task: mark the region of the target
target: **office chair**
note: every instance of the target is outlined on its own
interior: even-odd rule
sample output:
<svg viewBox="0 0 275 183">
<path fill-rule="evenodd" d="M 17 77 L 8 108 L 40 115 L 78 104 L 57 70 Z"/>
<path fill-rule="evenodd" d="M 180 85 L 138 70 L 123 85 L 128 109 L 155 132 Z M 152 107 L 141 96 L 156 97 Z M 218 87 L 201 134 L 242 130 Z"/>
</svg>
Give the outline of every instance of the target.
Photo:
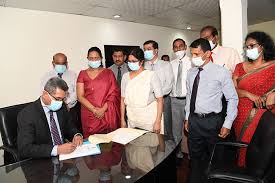
<svg viewBox="0 0 275 183">
<path fill-rule="evenodd" d="M 263 115 L 253 136 L 250 144 L 241 143 L 235 142 L 225 142 L 217 143 L 212 153 L 211 159 L 209 163 L 208 170 L 207 178 L 209 183 L 231 183 L 235 182 L 246 183 L 275 183 L 275 119 L 275 115 L 268 111 L 263 114 Z M 225 162 L 215 162 L 215 157 L 217 146 L 230 146 L 238 148 L 247 148 L 246 159 L 246 167 L 242 168 L 239 167 L 232 162 L 231 163 Z"/>
</svg>

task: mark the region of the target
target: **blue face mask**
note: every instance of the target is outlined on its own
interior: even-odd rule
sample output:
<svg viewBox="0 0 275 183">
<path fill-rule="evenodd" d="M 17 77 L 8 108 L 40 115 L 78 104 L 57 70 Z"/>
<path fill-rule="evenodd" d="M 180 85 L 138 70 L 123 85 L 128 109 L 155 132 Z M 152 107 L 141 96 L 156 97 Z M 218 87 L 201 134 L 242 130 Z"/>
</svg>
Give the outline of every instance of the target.
<svg viewBox="0 0 275 183">
<path fill-rule="evenodd" d="M 55 65 L 55 67 L 54 68 L 57 73 L 62 74 L 66 71 L 67 68 L 66 65 Z"/>
<path fill-rule="evenodd" d="M 129 68 L 133 71 L 135 71 L 139 70 L 140 67 L 139 62 L 128 62 L 128 64 Z"/>
<path fill-rule="evenodd" d="M 144 50 L 144 55 L 145 59 L 149 61 L 150 60 L 152 60 L 155 55 L 153 54 L 153 50 L 146 50 L 145 52 Z"/>
<path fill-rule="evenodd" d="M 101 63 L 101 60 L 96 60 L 98 61 L 88 61 L 88 65 L 92 68 L 96 69 L 96 68 L 100 67 Z"/>
<path fill-rule="evenodd" d="M 57 111 L 62 107 L 63 101 L 59 101 L 52 99 L 52 98 L 49 93 L 48 94 L 51 99 L 51 104 L 46 106 L 48 107 L 47 108 L 52 111 Z"/>
</svg>

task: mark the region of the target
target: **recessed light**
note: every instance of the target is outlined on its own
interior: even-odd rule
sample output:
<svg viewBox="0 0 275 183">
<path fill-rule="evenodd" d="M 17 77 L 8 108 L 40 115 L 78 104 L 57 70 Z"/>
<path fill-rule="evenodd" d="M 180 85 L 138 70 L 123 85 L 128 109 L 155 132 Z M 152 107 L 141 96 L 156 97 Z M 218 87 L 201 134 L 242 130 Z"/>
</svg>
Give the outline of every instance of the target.
<svg viewBox="0 0 275 183">
<path fill-rule="evenodd" d="M 131 179 L 131 175 L 126 175 L 125 178 L 127 179 Z"/>
<path fill-rule="evenodd" d="M 115 15 L 112 17 L 116 18 L 120 18 L 122 16 L 120 15 Z"/>
<path fill-rule="evenodd" d="M 185 29 L 190 30 L 192 29 L 191 26 L 186 26 L 188 27 Z"/>
</svg>

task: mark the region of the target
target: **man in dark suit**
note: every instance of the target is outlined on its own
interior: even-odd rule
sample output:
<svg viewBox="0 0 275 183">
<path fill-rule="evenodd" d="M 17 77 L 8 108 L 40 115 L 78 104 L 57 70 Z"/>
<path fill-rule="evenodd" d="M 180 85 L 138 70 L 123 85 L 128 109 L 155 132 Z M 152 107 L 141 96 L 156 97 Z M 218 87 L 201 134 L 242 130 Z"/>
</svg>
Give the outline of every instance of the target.
<svg viewBox="0 0 275 183">
<path fill-rule="evenodd" d="M 77 146 L 82 144 L 83 139 L 82 136 L 74 125 L 66 108 L 63 102 L 66 96 L 68 89 L 66 82 L 60 78 L 54 77 L 49 80 L 46 84 L 43 92 L 40 98 L 29 105 L 20 112 L 17 119 L 18 123 L 18 134 L 17 141 L 20 158 L 28 158 L 26 157 L 38 158 L 56 156 L 61 154 L 65 154 L 73 152 Z M 69 142 L 70 139 L 73 142 Z"/>
</svg>

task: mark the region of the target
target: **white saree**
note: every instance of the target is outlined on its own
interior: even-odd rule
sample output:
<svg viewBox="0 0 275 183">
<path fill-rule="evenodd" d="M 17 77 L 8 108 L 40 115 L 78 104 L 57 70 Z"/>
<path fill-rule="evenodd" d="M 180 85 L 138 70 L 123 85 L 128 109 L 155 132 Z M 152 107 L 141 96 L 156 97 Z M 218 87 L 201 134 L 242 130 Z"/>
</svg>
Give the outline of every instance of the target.
<svg viewBox="0 0 275 183">
<path fill-rule="evenodd" d="M 157 115 L 157 102 L 156 100 L 149 104 L 148 103 L 150 88 L 150 83 L 154 73 L 153 71 L 145 70 L 144 71 L 134 78 L 130 80 L 127 84 L 125 91 L 125 99 L 124 101 L 127 107 L 128 126 L 132 128 L 136 128 L 135 127 L 143 129 L 150 131 L 153 131 L 154 122 L 155 122 Z M 161 123 L 161 127 L 160 134 L 164 134 L 163 115 L 162 116 Z"/>
</svg>

